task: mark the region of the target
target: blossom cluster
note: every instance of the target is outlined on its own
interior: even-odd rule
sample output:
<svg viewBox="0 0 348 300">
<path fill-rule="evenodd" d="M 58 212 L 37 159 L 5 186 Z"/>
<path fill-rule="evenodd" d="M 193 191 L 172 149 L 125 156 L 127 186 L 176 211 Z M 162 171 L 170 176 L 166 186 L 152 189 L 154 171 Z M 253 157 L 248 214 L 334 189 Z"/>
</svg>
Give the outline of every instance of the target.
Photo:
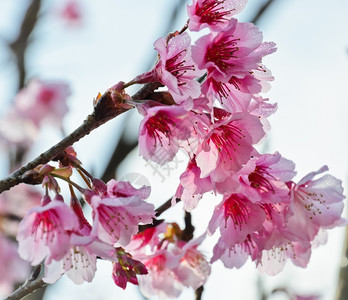
<svg viewBox="0 0 348 300">
<path fill-rule="evenodd" d="M 244 9 L 247 0 L 194 0 L 187 8 L 189 20 L 184 28 L 156 41 L 153 45 L 158 53 L 158 61 L 153 69 L 138 76 L 128 83 L 121 82 L 108 90 L 112 100 L 128 108 L 135 106 L 143 118 L 140 124 L 138 140 L 140 155 L 146 160 L 162 165 L 173 160 L 180 149 L 187 154 L 188 160 L 171 204 L 181 201 L 186 213 L 194 212 L 206 193 L 211 193 L 222 199 L 212 212 L 204 234 L 196 238 L 187 228 L 182 229 L 175 223 L 170 223 L 158 219 L 159 214 L 149 200 L 151 189 L 147 185 L 137 189 L 129 182 L 112 180 L 106 183 L 88 173 L 77 158 L 74 150 L 71 146 L 54 159 L 58 165 L 49 164 L 41 165 L 25 174 L 26 182 L 34 184 L 41 183 L 44 191 L 40 204 L 28 209 L 18 227 L 17 239 L 19 256 L 34 266 L 42 263 L 45 268 L 43 281 L 54 284 L 64 273 L 76 284 L 93 281 L 98 259 L 109 260 L 113 266 L 112 277 L 116 285 L 125 289 L 128 283 L 138 284 L 144 296 L 177 297 L 186 286 L 196 290 L 205 284 L 210 274 L 212 263 L 220 260 L 228 268 L 240 268 L 250 258 L 260 270 L 272 275 L 280 272 L 289 258 L 297 266 L 305 267 L 309 262 L 312 246 L 324 242 L 326 230 L 347 223 L 341 217 L 344 195 L 341 181 L 328 174 L 321 175 L 329 169 L 325 166 L 296 182 L 295 163 L 278 153 L 261 153 L 255 148 L 266 136 L 270 128 L 268 119 L 278 107 L 262 95 L 269 90 L 273 77 L 270 70 L 263 64 L 263 58 L 277 50 L 274 42 L 264 42 L 261 31 L 253 24 L 240 22 L 233 17 Z M 18 96 L 16 113 L 36 127 L 46 119 L 55 120 L 60 127 L 62 117 L 66 111 L 65 99 L 69 89 L 53 85 L 46 90 L 41 88 L 41 83 L 36 81 Z M 129 85 L 159 82 L 164 88 L 145 99 L 133 99 L 124 91 Z M 202 242 L 214 233 L 219 235 L 210 260 L 198 249 Z M 66 182 L 70 192 L 70 206 L 64 200 L 59 181 Z M 189 31 L 200 32 L 203 28 L 207 33 L 192 43 Z M 76 191 L 92 211 L 90 218 L 86 216 Z M 36 103 L 21 100 L 29 91 L 35 94 Z M 71 179 L 73 173 L 78 173 L 85 183 L 84 187 Z M 99 94 L 94 104 L 103 113 L 103 97 Z"/>
<path fill-rule="evenodd" d="M 276 111 L 277 106 L 260 95 L 270 88 L 269 82 L 273 80 L 271 72 L 262 62 L 263 57 L 274 52 L 277 48 L 273 42 L 264 42 L 261 31 L 252 23 L 241 23 L 233 17 L 243 9 L 247 1 L 233 1 L 195 0 L 187 9 L 189 17 L 188 29 L 195 32 L 209 27 L 209 33 L 201 37 L 192 44 L 190 36 L 185 29 L 157 40 L 154 45 L 159 58 L 154 70 L 135 77 L 134 82 L 141 83 L 160 81 L 168 90 L 172 100 L 159 103 L 150 100 L 137 104 L 137 108 L 144 117 L 140 125 L 139 136 L 139 150 L 143 158 L 162 165 L 172 160 L 180 149 L 188 154 L 189 160 L 186 169 L 180 177 L 180 182 L 172 202 L 173 206 L 180 198 L 186 211 L 191 212 L 197 207 L 204 194 L 211 192 L 222 197 L 222 201 L 215 208 L 207 228 L 209 236 L 219 231 L 220 236 L 214 248 L 211 264 L 220 259 L 227 268 L 239 268 L 250 258 L 260 270 L 272 275 L 281 271 L 288 258 L 296 265 L 305 267 L 309 261 L 313 244 L 323 243 L 326 230 L 347 223 L 341 217 L 344 195 L 341 181 L 328 174 L 320 175 L 329 169 L 325 166 L 295 182 L 295 164 L 278 153 L 262 154 L 254 147 L 266 137 L 269 126 L 268 117 Z"/>
<path fill-rule="evenodd" d="M 77 284 L 92 280 L 95 274 L 97 257 L 111 261 L 114 267 L 113 276 L 115 283 L 123 288 L 126 287 L 127 282 L 137 283 L 137 274 L 146 274 L 147 270 L 141 262 L 133 259 L 124 249 L 130 242 L 132 236 L 138 233 L 138 225 L 150 224 L 155 214 L 153 205 L 144 201 L 149 195 L 150 191 L 149 187 L 135 188 L 127 182 L 112 180 L 106 184 L 102 181 L 91 176 L 80 164 L 75 152 L 72 148 L 68 148 L 63 156 L 59 158 L 60 166 L 42 165 L 31 171 L 27 176 L 41 181 L 45 191 L 40 204 L 28 210 L 19 225 L 17 236 L 19 255 L 33 265 L 37 265 L 44 261 L 45 273 L 43 280 L 48 283 L 55 283 L 64 273 Z M 92 225 L 87 221 L 80 202 L 75 194 L 74 188 L 78 190 L 84 199 L 92 208 Z M 68 183 L 71 195 L 70 200 L 70 206 L 65 203 L 57 179 L 63 180 Z M 83 188 L 69 178 L 76 169 L 87 184 L 87 188 Z"/>
</svg>

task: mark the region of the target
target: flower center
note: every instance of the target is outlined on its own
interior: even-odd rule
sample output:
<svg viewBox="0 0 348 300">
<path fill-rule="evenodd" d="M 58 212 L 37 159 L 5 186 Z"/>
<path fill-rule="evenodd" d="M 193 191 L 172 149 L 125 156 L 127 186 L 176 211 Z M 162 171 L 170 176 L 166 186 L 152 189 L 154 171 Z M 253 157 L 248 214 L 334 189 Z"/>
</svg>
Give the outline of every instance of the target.
<svg viewBox="0 0 348 300">
<path fill-rule="evenodd" d="M 239 58 L 233 54 L 239 50 L 237 44 L 240 39 L 233 39 L 233 36 L 225 36 L 214 42 L 212 46 L 208 48 L 206 55 L 206 60 L 214 62 L 217 67 L 222 71 L 229 71 L 229 69 L 235 66 L 231 60 L 233 58 Z"/>
<path fill-rule="evenodd" d="M 275 194 L 274 188 L 273 187 L 269 180 L 269 179 L 274 180 L 276 179 L 266 170 L 269 168 L 262 166 L 256 166 L 254 171 L 253 172 L 249 174 L 248 178 L 250 182 L 251 187 L 255 188 L 259 190 L 259 192 L 264 193 L 271 192 Z"/>
<path fill-rule="evenodd" d="M 317 206 L 323 206 L 327 208 L 325 209 L 329 209 L 329 206 L 326 205 L 326 201 L 323 194 L 309 191 L 304 187 L 300 186 L 302 187 L 299 187 L 296 194 L 297 194 L 297 199 L 304 207 L 307 211 L 312 215 L 308 218 L 313 219 L 314 216 L 322 214 L 322 213 L 321 209 Z"/>
<path fill-rule="evenodd" d="M 204 0 L 201 7 L 197 2 L 195 9 L 196 7 L 196 15 L 200 17 L 200 22 L 202 23 L 213 24 L 225 22 L 229 20 L 229 19 L 225 17 L 228 16 L 234 9 L 224 11 L 224 7 L 223 5 L 225 1 L 223 0 L 219 1 L 217 0 Z"/>
<path fill-rule="evenodd" d="M 186 60 L 182 59 L 186 54 L 187 50 L 185 49 L 184 49 L 171 58 L 166 61 L 166 64 L 165 69 L 171 73 L 171 74 L 177 78 L 179 87 L 180 86 L 186 84 L 185 80 L 182 78 L 187 71 L 194 71 L 195 69 L 193 65 L 186 65 Z"/>
<path fill-rule="evenodd" d="M 238 225 L 240 230 L 241 230 L 243 224 L 247 224 L 247 222 L 249 215 L 249 211 L 247 207 L 246 202 L 244 199 L 242 199 L 236 195 L 231 195 L 224 203 L 224 209 L 225 221 L 226 223 L 228 218 L 231 218 L 234 224 L 234 226 L 236 230 Z"/>
<path fill-rule="evenodd" d="M 235 156 L 235 152 L 237 151 L 237 147 L 241 145 L 240 140 L 245 137 L 241 129 L 234 125 L 230 123 L 230 124 L 220 126 L 216 131 L 216 132 L 212 134 L 210 138 L 217 148 L 220 153 L 224 163 L 225 163 L 225 159 L 226 155 L 232 161 Z"/>
<path fill-rule="evenodd" d="M 56 232 L 56 231 L 60 232 L 59 227 L 59 218 L 55 212 L 53 211 L 44 211 L 38 215 L 33 224 L 32 231 L 33 236 L 34 234 L 34 238 L 35 242 L 37 239 L 35 238 L 45 239 L 47 243 L 52 242 L 55 236 Z"/>
<path fill-rule="evenodd" d="M 175 126 L 175 125 L 174 121 L 169 118 L 163 112 L 159 112 L 154 116 L 152 117 L 147 121 L 145 126 L 150 137 L 155 140 L 154 147 L 158 146 L 157 145 L 158 141 L 162 147 L 163 145 L 162 141 L 163 135 L 169 140 L 171 140 L 169 138 L 171 134 L 171 126 Z"/>
</svg>

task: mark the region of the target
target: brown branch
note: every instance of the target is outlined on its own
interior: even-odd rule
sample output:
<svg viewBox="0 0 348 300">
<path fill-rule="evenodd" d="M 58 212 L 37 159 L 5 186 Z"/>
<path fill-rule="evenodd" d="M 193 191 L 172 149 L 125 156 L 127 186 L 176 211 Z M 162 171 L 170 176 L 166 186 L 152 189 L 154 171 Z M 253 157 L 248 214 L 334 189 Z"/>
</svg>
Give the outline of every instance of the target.
<svg viewBox="0 0 348 300">
<path fill-rule="evenodd" d="M 183 231 L 182 239 L 187 242 L 191 240 L 193 238 L 194 234 L 195 227 L 192 224 L 192 217 L 190 212 L 185 211 L 185 215 L 184 219 L 185 223 L 185 228 Z"/>
<path fill-rule="evenodd" d="M 13 53 L 16 58 L 16 62 L 19 75 L 18 90 L 24 87 L 25 78 L 26 74 L 25 63 L 25 54 L 27 47 L 29 43 L 29 37 L 34 29 L 37 22 L 38 16 L 39 11 L 41 6 L 41 0 L 32 0 L 29 5 L 21 25 L 20 31 L 18 37 L 13 42 L 9 44 L 9 46 Z"/>
<path fill-rule="evenodd" d="M 37 279 L 32 281 L 28 280 L 21 286 L 8 297 L 4 300 L 18 300 L 23 298 L 26 296 L 31 294 L 35 291 L 47 285 L 41 278 Z"/>
<path fill-rule="evenodd" d="M 170 197 L 170 199 L 166 201 L 166 202 L 156 209 L 156 217 L 158 217 L 173 205 L 171 203 L 172 199 Z M 177 203 L 182 200 L 180 198 L 176 198 L 176 203 Z"/>
<path fill-rule="evenodd" d="M 196 291 L 195 289 L 195 299 L 197 300 L 201 300 L 204 289 L 204 287 L 203 286 L 199 287 Z"/>
<path fill-rule="evenodd" d="M 42 288 L 46 286 L 47 284 L 42 279 L 42 275 L 43 271 L 40 264 L 33 271 L 29 279 L 28 279 L 18 288 L 10 295 L 4 300 L 18 300 L 23 298 L 31 294 L 37 290 Z"/>
<path fill-rule="evenodd" d="M 45 152 L 43 153 L 27 164 L 0 181 L 0 193 L 22 182 L 25 176 L 25 172 L 33 169 L 39 165 L 47 163 L 54 158 L 65 149 L 73 144 L 103 124 L 130 109 L 131 108 L 123 108 L 121 103 L 116 103 L 119 105 L 114 104 L 110 91 L 108 91 L 100 98 L 93 113 L 87 117 L 83 124 L 58 143 Z M 144 99 L 150 92 L 162 85 L 159 83 L 151 83 L 146 85 L 133 96 L 133 99 L 138 100 Z"/>
<path fill-rule="evenodd" d="M 270 6 L 274 1 L 275 0 L 269 0 L 263 4 L 259 9 L 256 14 L 250 22 L 255 24 L 259 23 L 258 22 L 265 12 Z"/>
</svg>

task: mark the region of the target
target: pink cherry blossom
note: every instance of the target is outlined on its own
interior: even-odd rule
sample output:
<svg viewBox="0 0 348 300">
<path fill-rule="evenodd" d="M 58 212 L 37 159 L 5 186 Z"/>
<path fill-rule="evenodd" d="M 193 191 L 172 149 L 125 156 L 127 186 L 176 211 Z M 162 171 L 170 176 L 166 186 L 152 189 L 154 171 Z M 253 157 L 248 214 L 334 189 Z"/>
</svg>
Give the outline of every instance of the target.
<svg viewBox="0 0 348 300">
<path fill-rule="evenodd" d="M 306 267 L 310 259 L 311 253 L 311 244 L 308 242 L 302 242 L 284 241 L 283 243 L 279 243 L 278 245 L 273 247 L 269 250 L 263 250 L 261 257 L 257 261 L 257 265 L 260 272 L 265 273 L 269 275 L 275 275 L 282 271 L 288 258 L 290 258 L 294 264 L 303 268 Z"/>
<path fill-rule="evenodd" d="M 217 98 L 220 102 L 222 107 L 228 111 L 232 113 L 237 112 L 247 111 L 248 106 L 251 101 L 253 94 L 259 93 L 261 90 L 261 86 L 258 81 L 251 76 L 247 74 L 245 77 L 240 79 L 234 76 L 233 76 L 227 81 L 219 81 L 213 78 L 215 76 L 208 76 L 204 83 L 202 85 L 202 91 L 207 97 L 212 99 Z"/>
<path fill-rule="evenodd" d="M 102 242 L 95 237 L 88 235 L 82 235 L 82 231 L 71 233 L 70 243 L 70 247 L 61 260 L 49 260 L 45 261 L 45 275 L 43 278 L 44 282 L 52 284 L 55 283 L 64 273 L 76 284 L 81 284 L 85 282 L 91 282 L 93 279 L 95 274 L 97 257 L 110 260 L 115 260 L 114 256 L 115 250 L 112 246 Z"/>
<path fill-rule="evenodd" d="M 147 297 L 156 295 L 162 298 L 174 297 L 178 297 L 185 286 L 196 289 L 205 283 L 210 273 L 210 266 L 201 252 L 197 248 L 205 238 L 205 234 L 196 239 L 187 242 L 181 239 L 183 232 L 176 224 L 168 224 L 162 223 L 156 229 L 150 228 L 134 237 L 130 245 L 133 250 L 134 257 L 142 261 L 148 270 L 149 274 L 138 278 L 141 292 Z"/>
<path fill-rule="evenodd" d="M 176 275 L 170 267 L 170 263 L 174 263 L 172 259 L 171 262 L 165 254 L 158 254 L 151 257 L 149 257 L 147 261 L 144 261 L 145 265 L 149 272 L 149 274 L 144 276 L 139 277 L 139 284 L 140 290 L 145 297 L 152 297 L 154 294 L 163 299 L 170 298 L 174 298 L 178 297 L 181 293 L 184 287 L 184 285 L 178 280 Z M 175 265 L 179 264 L 177 257 L 175 260 Z M 162 253 L 166 252 L 163 249 Z"/>
<path fill-rule="evenodd" d="M 173 199 L 174 202 L 176 198 L 180 198 L 184 204 L 183 208 L 189 212 L 197 206 L 199 201 L 202 197 L 203 194 L 213 189 L 213 185 L 211 181 L 210 177 L 200 178 L 201 172 L 196 163 L 195 158 L 194 158 L 189 161 L 187 168 L 184 173 L 180 177 L 180 184 Z"/>
<path fill-rule="evenodd" d="M 155 48 L 158 52 L 159 56 L 159 61 L 153 70 L 147 73 L 138 76 L 135 81 L 139 83 L 143 83 L 155 81 L 159 81 L 166 86 L 176 102 L 180 103 L 189 97 L 196 98 L 200 96 L 200 84 L 194 79 L 204 74 L 197 67 L 191 56 L 191 39 L 188 33 L 171 36 L 170 39 L 162 38 L 158 39 L 154 44 Z"/>
<path fill-rule="evenodd" d="M 210 262 L 213 263 L 217 260 L 220 259 L 223 263 L 226 268 L 235 268 L 239 269 L 243 266 L 249 257 L 253 257 L 257 255 L 260 251 L 258 245 L 253 239 L 251 235 L 248 235 L 246 239 L 241 243 L 236 244 L 230 247 L 226 245 L 221 236 L 217 243 L 214 247 L 213 252 L 213 256 Z"/>
<path fill-rule="evenodd" d="M 215 123 L 211 125 L 210 131 L 201 145 L 197 153 L 196 159 L 197 165 L 201 170 L 201 177 L 211 176 L 214 181 L 221 182 L 232 175 L 242 167 L 250 158 L 254 150 L 252 145 L 258 143 L 265 133 L 263 130 L 262 125 L 258 117 L 245 113 L 230 114 L 224 110 L 216 108 L 214 112 Z"/>
<path fill-rule="evenodd" d="M 214 212 L 208 226 L 208 233 L 213 234 L 218 227 L 221 234 L 221 241 L 225 247 L 229 248 L 235 245 L 244 242 L 248 235 L 262 228 L 263 223 L 266 219 L 266 215 L 263 209 L 260 205 L 253 203 L 241 194 L 234 194 L 230 195 L 225 195 L 222 201 L 214 210 Z"/>
<path fill-rule="evenodd" d="M 70 247 L 61 260 L 46 259 L 45 264 L 45 275 L 42 279 L 47 283 L 55 283 L 64 273 L 76 284 L 81 284 L 86 281 L 91 282 L 94 277 L 96 269 L 96 260 L 98 256 L 105 259 L 113 260 L 115 251 L 114 247 L 102 242 L 96 237 L 91 235 L 91 226 L 85 218 L 82 209 L 81 205 L 76 197 L 72 195 L 71 202 L 71 206 L 79 222 L 79 227 L 72 232 L 71 231 L 69 243 Z"/>
<path fill-rule="evenodd" d="M 248 163 L 238 172 L 239 182 L 239 190 L 251 201 L 256 203 L 260 202 L 267 203 L 271 203 L 290 202 L 290 191 L 286 183 L 292 179 L 295 176 L 296 172 L 294 172 L 295 164 L 291 161 L 284 158 L 277 152 L 274 154 L 266 154 L 250 159 Z"/>
<path fill-rule="evenodd" d="M 313 178 L 329 169 L 325 166 L 320 169 L 320 170 L 310 173 L 300 180 L 298 184 L 291 184 L 291 211 L 293 212 L 293 216 L 288 219 L 287 226 L 287 230 L 293 233 L 293 239 L 301 241 L 313 241 L 315 237 L 321 229 L 333 228 L 333 227 L 347 224 L 346 220 L 341 218 L 344 205 L 342 200 L 346 197 L 343 194 L 342 182 L 331 175 L 327 174 L 317 179 Z"/>
<path fill-rule="evenodd" d="M 111 197 L 127 197 L 136 196 L 140 197 L 140 199 L 144 200 L 149 197 L 149 196 L 151 192 L 151 187 L 149 186 L 144 186 L 138 189 L 134 188 L 128 181 L 117 181 L 113 179 L 111 179 L 107 184 L 107 194 Z"/>
<path fill-rule="evenodd" d="M 82 19 L 82 10 L 81 3 L 78 2 L 80 1 L 72 0 L 68 0 L 61 9 L 60 12 L 60 17 L 64 20 L 70 25 L 75 25 L 81 23 Z"/>
<path fill-rule="evenodd" d="M 242 11 L 246 4 L 248 0 L 193 0 L 192 5 L 187 7 L 187 11 L 190 19 L 189 26 L 190 31 L 198 31 L 206 27 L 208 27 L 213 30 L 217 31 L 227 26 L 228 23 L 232 16 Z"/>
<path fill-rule="evenodd" d="M 68 111 L 68 107 L 66 103 L 67 98 L 71 94 L 69 86 L 65 83 L 61 82 L 53 82 L 43 81 L 36 79 L 34 79 L 29 82 L 28 86 L 21 90 L 18 94 L 15 100 L 15 103 L 18 113 L 22 118 L 29 119 L 34 122 L 37 126 L 44 121 L 46 121 L 58 126 L 62 126 L 62 119 Z"/>
<path fill-rule="evenodd" d="M 130 241 L 132 236 L 138 232 L 138 224 L 147 224 L 152 223 L 152 218 L 155 217 L 155 213 L 153 204 L 145 203 L 139 196 L 123 197 L 101 197 L 96 195 L 91 198 L 91 203 L 93 210 L 93 219 L 94 221 L 92 231 L 92 235 L 98 236 L 99 239 L 111 245 L 118 244 L 125 247 Z"/>
<path fill-rule="evenodd" d="M 227 28 L 217 33 L 211 33 L 198 39 L 195 46 L 192 46 L 192 57 L 200 69 L 208 69 L 210 76 L 214 76 L 214 80 L 223 81 L 225 77 L 230 78 L 232 76 L 243 77 L 249 74 L 250 70 L 257 69 L 262 59 L 262 57 L 275 51 L 276 49 L 274 43 L 262 43 L 262 34 L 257 27 L 250 23 L 240 23 L 235 19 L 231 19 Z"/>
<path fill-rule="evenodd" d="M 61 260 L 70 247 L 70 232 L 78 228 L 78 221 L 76 215 L 64 202 L 57 200 L 44 203 L 42 206 L 32 208 L 28 211 L 19 225 L 17 240 L 19 244 L 18 252 L 22 258 L 29 261 L 33 265 L 39 264 L 44 258 L 48 257 L 55 260 Z"/>
<path fill-rule="evenodd" d="M 188 242 L 178 241 L 177 245 L 180 249 L 180 254 L 182 257 L 177 267 L 173 269 L 174 273 L 176 274 L 177 278 L 183 285 L 187 287 L 191 287 L 195 290 L 204 285 L 209 277 L 211 270 L 210 264 L 206 260 L 204 256 L 197 248 L 205 238 L 206 234 L 204 234 L 197 239 L 191 240 Z"/>
<path fill-rule="evenodd" d="M 186 110 L 179 106 L 164 106 L 160 105 L 160 106 L 151 107 L 147 109 L 145 117 L 140 124 L 139 135 L 139 152 L 146 160 L 150 159 L 160 164 L 170 161 L 173 159 L 179 149 L 180 141 L 186 140 L 190 137 L 192 129 L 192 122 L 189 114 Z"/>
</svg>

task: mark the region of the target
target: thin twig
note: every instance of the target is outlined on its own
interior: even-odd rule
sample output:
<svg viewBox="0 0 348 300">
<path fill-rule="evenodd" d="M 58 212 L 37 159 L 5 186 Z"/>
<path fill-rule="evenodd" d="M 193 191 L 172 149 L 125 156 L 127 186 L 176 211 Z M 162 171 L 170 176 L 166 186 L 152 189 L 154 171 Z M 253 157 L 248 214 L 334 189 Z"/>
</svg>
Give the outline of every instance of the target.
<svg viewBox="0 0 348 300">
<path fill-rule="evenodd" d="M 156 209 L 156 217 L 158 217 L 168 209 L 172 206 L 172 198 L 170 198 L 170 199 L 166 201 L 166 202 Z M 182 200 L 180 198 L 176 198 L 176 203 L 177 203 Z"/>
<path fill-rule="evenodd" d="M 187 242 L 191 240 L 193 238 L 194 234 L 195 227 L 192 224 L 192 217 L 190 212 L 185 211 L 185 215 L 184 219 L 185 223 L 185 228 L 183 231 L 182 239 Z"/>
<path fill-rule="evenodd" d="M 30 3 L 22 22 L 20 31 L 18 37 L 13 42 L 9 44 L 9 47 L 12 51 L 16 58 L 16 62 L 19 75 L 18 89 L 24 88 L 25 76 L 26 78 L 25 58 L 25 54 L 27 47 L 29 43 L 29 37 L 34 29 L 37 22 L 38 16 L 39 11 L 41 6 L 41 0 L 32 0 Z"/>
<path fill-rule="evenodd" d="M 199 287 L 196 291 L 195 289 L 195 299 L 197 300 L 201 300 L 204 289 L 204 287 L 203 286 Z"/>
<path fill-rule="evenodd" d="M 270 6 L 274 1 L 275 0 L 269 0 L 263 4 L 259 9 L 256 14 L 250 22 L 256 24 L 257 24 L 260 19 L 264 14 L 265 12 Z"/>
</svg>

